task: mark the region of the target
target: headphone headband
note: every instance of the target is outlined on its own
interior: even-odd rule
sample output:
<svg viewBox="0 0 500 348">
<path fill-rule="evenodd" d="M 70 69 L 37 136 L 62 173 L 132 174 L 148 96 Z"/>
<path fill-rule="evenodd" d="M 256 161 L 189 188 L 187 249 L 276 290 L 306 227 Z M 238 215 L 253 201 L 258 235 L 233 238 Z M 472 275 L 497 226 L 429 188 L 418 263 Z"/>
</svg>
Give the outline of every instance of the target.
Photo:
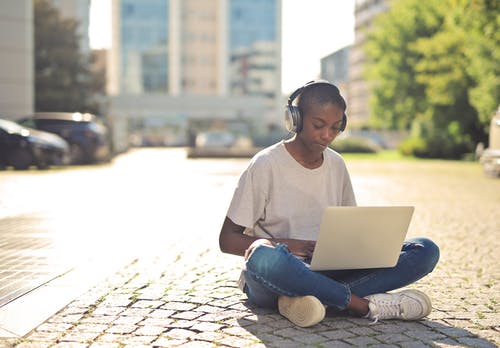
<svg viewBox="0 0 500 348">
<path fill-rule="evenodd" d="M 305 88 L 311 86 L 311 85 L 322 84 L 326 84 L 335 87 L 338 93 L 340 94 L 340 93 L 337 87 L 331 83 L 325 80 L 311 80 L 305 84 L 294 91 L 289 97 L 288 101 L 288 105 L 291 106 L 293 102 L 302 92 Z"/>
<path fill-rule="evenodd" d="M 339 91 L 338 87 L 328 81 L 324 80 L 313 80 L 308 82 L 294 91 L 289 97 L 287 103 L 285 117 L 285 126 L 289 132 L 300 132 L 302 128 L 302 117 L 299 110 L 297 106 L 293 105 L 293 101 L 302 93 L 304 89 L 312 85 L 321 84 L 325 84 L 334 87 L 337 95 L 342 98 Z M 341 132 L 345 130 L 347 123 L 347 117 L 344 111 L 343 115 L 341 127 L 340 126 Z"/>
</svg>

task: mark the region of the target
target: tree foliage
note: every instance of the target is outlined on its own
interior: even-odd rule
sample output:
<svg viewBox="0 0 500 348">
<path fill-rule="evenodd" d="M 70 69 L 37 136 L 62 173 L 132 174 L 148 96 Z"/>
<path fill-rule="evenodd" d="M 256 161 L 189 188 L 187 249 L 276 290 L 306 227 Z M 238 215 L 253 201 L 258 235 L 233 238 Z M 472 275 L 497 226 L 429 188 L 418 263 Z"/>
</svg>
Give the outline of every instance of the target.
<svg viewBox="0 0 500 348">
<path fill-rule="evenodd" d="M 95 95 L 103 90 L 104 82 L 103 77 L 94 75 L 91 70 L 92 56 L 81 53 L 79 46 L 79 37 L 77 33 L 78 22 L 73 19 L 62 18 L 57 10 L 46 0 L 34 0 L 35 46 L 35 111 L 88 112 L 99 113 L 98 103 L 94 99 Z"/>
<path fill-rule="evenodd" d="M 402 147 L 405 152 L 424 157 L 459 157 L 472 150 L 477 143 L 486 141 L 489 122 L 500 101 L 498 66 L 500 21 L 498 2 L 486 0 L 446 0 L 440 1 L 400 0 L 391 2 L 391 8 L 377 19 L 375 28 L 369 35 L 366 50 L 371 62 L 367 71 L 367 76 L 373 87 L 372 116 L 375 125 L 396 129 L 411 130 L 411 139 Z"/>
</svg>

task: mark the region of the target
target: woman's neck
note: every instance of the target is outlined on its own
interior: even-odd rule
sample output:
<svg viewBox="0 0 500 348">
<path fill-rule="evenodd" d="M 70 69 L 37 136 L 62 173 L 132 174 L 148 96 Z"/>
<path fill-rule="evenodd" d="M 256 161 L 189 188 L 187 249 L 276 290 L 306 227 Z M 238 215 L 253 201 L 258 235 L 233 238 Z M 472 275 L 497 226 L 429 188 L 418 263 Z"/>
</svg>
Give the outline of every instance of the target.
<svg viewBox="0 0 500 348">
<path fill-rule="evenodd" d="M 292 157 L 300 164 L 306 168 L 311 169 L 315 169 L 321 166 L 323 162 L 323 153 L 313 152 L 309 151 L 307 148 L 297 136 L 289 140 L 284 142 L 285 147 Z"/>
</svg>

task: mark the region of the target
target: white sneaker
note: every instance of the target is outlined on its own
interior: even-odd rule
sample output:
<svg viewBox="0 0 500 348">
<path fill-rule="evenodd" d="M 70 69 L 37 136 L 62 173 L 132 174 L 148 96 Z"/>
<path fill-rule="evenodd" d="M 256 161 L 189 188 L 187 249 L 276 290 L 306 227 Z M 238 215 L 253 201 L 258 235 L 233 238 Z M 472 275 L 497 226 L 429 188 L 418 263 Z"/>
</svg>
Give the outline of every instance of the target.
<svg viewBox="0 0 500 348">
<path fill-rule="evenodd" d="M 378 320 L 387 319 L 418 320 L 428 315 L 431 311 L 432 307 L 430 298 L 422 292 L 417 290 L 405 290 L 395 293 L 386 293 L 376 294 L 364 297 L 369 300 L 369 312 L 366 317 L 374 320 L 375 324 Z"/>
<path fill-rule="evenodd" d="M 278 308 L 281 315 L 282 315 L 296 325 L 302 327 L 307 327 L 315 325 L 324 319 L 325 315 L 325 307 L 316 297 L 312 296 L 291 297 L 285 296 L 280 296 L 278 300 Z"/>
</svg>

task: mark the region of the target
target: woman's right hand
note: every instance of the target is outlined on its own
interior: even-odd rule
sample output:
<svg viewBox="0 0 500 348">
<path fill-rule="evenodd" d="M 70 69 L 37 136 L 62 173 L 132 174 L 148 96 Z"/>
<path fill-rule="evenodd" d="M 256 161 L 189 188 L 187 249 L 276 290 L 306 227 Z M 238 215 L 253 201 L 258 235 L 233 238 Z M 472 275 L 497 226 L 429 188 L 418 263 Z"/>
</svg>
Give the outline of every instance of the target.
<svg viewBox="0 0 500 348">
<path fill-rule="evenodd" d="M 311 258 L 315 247 L 316 241 L 304 240 L 289 239 L 285 241 L 282 242 L 287 245 L 289 251 L 293 254 L 297 256 L 307 258 Z"/>
</svg>

